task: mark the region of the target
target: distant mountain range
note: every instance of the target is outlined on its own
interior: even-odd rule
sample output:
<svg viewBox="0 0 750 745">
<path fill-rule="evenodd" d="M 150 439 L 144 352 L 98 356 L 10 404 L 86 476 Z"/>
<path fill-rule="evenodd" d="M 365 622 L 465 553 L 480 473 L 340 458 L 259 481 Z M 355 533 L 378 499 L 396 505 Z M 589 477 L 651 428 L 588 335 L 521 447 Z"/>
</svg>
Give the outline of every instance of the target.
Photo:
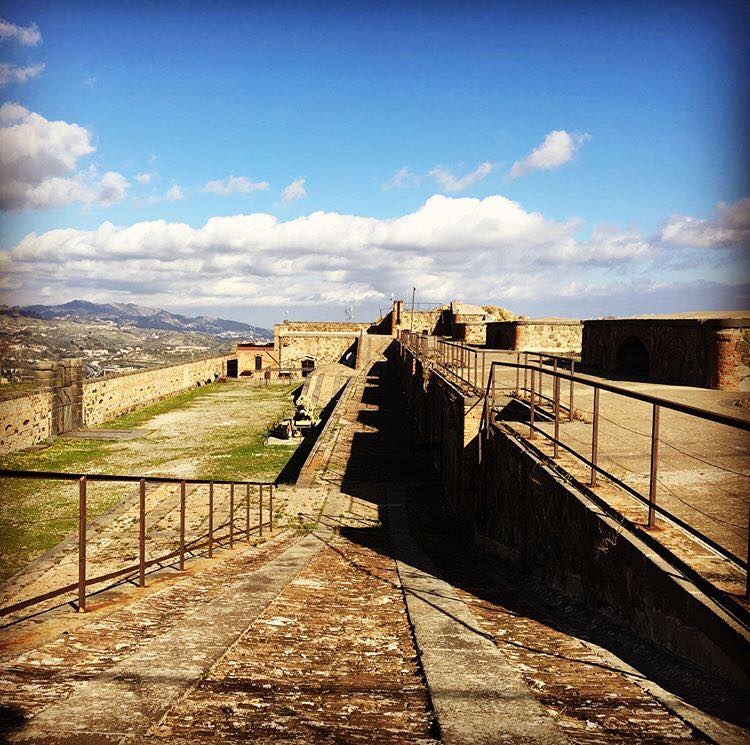
<svg viewBox="0 0 750 745">
<path fill-rule="evenodd" d="M 201 316 L 191 317 L 129 303 L 96 304 L 83 300 L 75 300 L 59 305 L 34 305 L 22 307 L 16 306 L 0 306 L 0 314 L 26 317 L 46 320 L 55 319 L 64 319 L 85 322 L 112 322 L 120 326 L 134 326 L 138 328 L 192 332 L 223 336 L 272 339 L 274 334 L 271 330 L 239 322 L 224 319 Z"/>
</svg>

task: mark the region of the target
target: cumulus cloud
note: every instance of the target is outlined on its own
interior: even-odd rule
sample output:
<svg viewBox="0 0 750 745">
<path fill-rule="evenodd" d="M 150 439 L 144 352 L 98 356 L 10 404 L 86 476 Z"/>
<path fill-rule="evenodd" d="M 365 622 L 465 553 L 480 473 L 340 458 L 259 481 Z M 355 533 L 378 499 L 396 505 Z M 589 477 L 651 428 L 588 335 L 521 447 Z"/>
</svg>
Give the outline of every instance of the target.
<svg viewBox="0 0 750 745">
<path fill-rule="evenodd" d="M 142 172 L 144 173 L 139 173 L 134 176 L 135 180 L 139 183 L 143 185 L 148 185 L 153 179 L 155 174 L 152 172 Z"/>
<path fill-rule="evenodd" d="M 300 178 L 295 180 L 285 187 L 282 194 L 282 201 L 286 204 L 298 199 L 306 197 L 307 193 L 305 187 L 305 178 Z"/>
<path fill-rule="evenodd" d="M 570 161 L 583 144 L 590 138 L 590 134 L 571 134 L 564 130 L 555 130 L 548 133 L 543 142 L 539 145 L 524 159 L 514 163 L 509 173 L 510 178 L 517 178 L 536 170 L 551 170 L 559 167 Z"/>
<path fill-rule="evenodd" d="M 50 121 L 18 104 L 7 102 L 0 107 L 0 210 L 43 209 L 76 202 L 106 206 L 122 199 L 129 185 L 124 176 L 111 170 L 101 175 L 93 167 L 76 172 L 79 159 L 94 152 L 89 131 L 80 126 L 63 121 Z"/>
<path fill-rule="evenodd" d="M 703 219 L 682 215 L 672 215 L 662 226 L 659 237 L 662 242 L 669 245 L 702 248 L 750 248 L 750 197 L 745 197 L 733 204 L 728 205 L 722 202 L 717 205 L 715 216 L 710 219 Z"/>
<path fill-rule="evenodd" d="M 588 241 L 575 238 L 581 226 L 579 220 L 553 221 L 498 194 L 481 199 L 435 195 L 414 211 L 392 220 L 319 211 L 286 222 L 264 212 L 212 218 L 200 227 L 161 220 L 137 223 L 123 228 L 104 221 L 96 230 L 61 229 L 29 234 L 10 250 L 0 252 L 0 274 L 7 278 L 9 301 L 20 302 L 49 286 L 87 297 L 101 297 L 109 293 L 153 304 L 219 307 L 236 302 L 278 307 L 328 304 L 381 302 L 414 278 L 423 296 L 445 300 L 453 296 L 487 298 L 549 297 L 563 277 L 582 276 L 593 267 L 621 272 L 628 267 L 640 266 L 651 250 L 646 240 L 610 227 L 594 230 Z"/>
<path fill-rule="evenodd" d="M 211 180 L 205 184 L 203 191 L 220 195 L 229 195 L 235 193 L 239 193 L 248 194 L 257 191 L 267 190 L 271 185 L 266 181 L 254 182 L 243 176 L 231 176 L 224 181 L 218 180 Z"/>
<path fill-rule="evenodd" d="M 384 191 L 393 189 L 413 188 L 419 186 L 421 180 L 419 176 L 411 171 L 406 165 L 397 171 L 392 178 L 382 184 L 380 188 Z"/>
<path fill-rule="evenodd" d="M 441 166 L 437 166 L 430 171 L 428 175 L 432 176 L 445 192 L 455 193 L 463 190 L 487 177 L 493 170 L 491 162 L 483 162 L 474 171 L 459 178 L 456 178 L 451 171 Z"/>
<path fill-rule="evenodd" d="M 12 83 L 25 83 L 30 79 L 39 76 L 45 68 L 45 64 L 41 63 L 22 67 L 7 63 L 0 63 L 0 87 L 4 87 Z"/>
<path fill-rule="evenodd" d="M 25 46 L 35 46 L 43 39 L 36 24 L 33 23 L 28 26 L 20 26 L 4 19 L 0 19 L 0 40 L 15 40 Z"/>
</svg>

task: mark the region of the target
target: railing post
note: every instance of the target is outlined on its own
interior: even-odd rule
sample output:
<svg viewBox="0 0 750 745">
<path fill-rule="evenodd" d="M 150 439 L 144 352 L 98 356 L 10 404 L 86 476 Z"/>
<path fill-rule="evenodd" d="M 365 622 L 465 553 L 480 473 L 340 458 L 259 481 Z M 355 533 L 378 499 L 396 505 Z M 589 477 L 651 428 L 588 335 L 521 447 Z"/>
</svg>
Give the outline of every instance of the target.
<svg viewBox="0 0 750 745">
<path fill-rule="evenodd" d="M 516 359 L 516 366 L 517 364 L 516 371 L 516 396 L 519 397 L 520 375 L 520 352 L 517 352 Z"/>
<path fill-rule="evenodd" d="M 273 532 L 273 506 L 274 486 L 272 483 L 269 487 L 269 530 Z"/>
<path fill-rule="evenodd" d="M 146 487 L 145 479 L 140 479 L 139 486 L 139 587 L 145 587 L 145 546 L 146 524 L 146 511 L 145 507 Z"/>
<path fill-rule="evenodd" d="M 658 455 L 660 406 L 654 403 L 652 417 L 651 449 L 649 492 L 648 528 L 654 527 L 655 521 L 655 509 L 657 493 Z"/>
<path fill-rule="evenodd" d="M 183 480 L 180 485 L 180 511 L 179 534 L 179 570 L 184 571 L 185 553 L 185 530 L 186 496 L 186 484 Z"/>
<path fill-rule="evenodd" d="M 79 479 L 79 536 L 78 557 L 79 561 L 78 574 L 78 611 L 82 613 L 86 611 L 86 551 L 87 537 L 86 533 L 87 501 L 87 478 L 84 476 Z"/>
<path fill-rule="evenodd" d="M 748 544 L 747 555 L 746 584 L 746 588 L 745 599 L 750 601 L 750 508 L 748 511 Z"/>
<path fill-rule="evenodd" d="M 528 352 L 524 352 L 524 394 L 528 389 Z"/>
<path fill-rule="evenodd" d="M 482 354 L 481 378 L 482 384 L 481 388 L 485 388 L 487 383 L 486 372 L 486 351 L 483 351 Z"/>
<path fill-rule="evenodd" d="M 534 439 L 535 435 L 534 430 L 534 422 L 535 406 L 534 402 L 535 384 L 535 370 L 531 369 L 531 383 L 530 406 L 530 416 L 529 435 L 529 439 Z"/>
<path fill-rule="evenodd" d="M 553 459 L 557 459 L 559 455 L 559 448 L 558 444 L 559 436 L 560 414 L 560 379 L 555 375 L 553 384 L 554 396 L 554 417 L 555 415 L 554 425 Z"/>
<path fill-rule="evenodd" d="M 538 401 L 540 406 L 544 405 L 543 404 L 543 359 L 541 353 L 539 356 L 539 378 Z"/>
<path fill-rule="evenodd" d="M 229 536 L 229 546 L 230 550 L 233 549 L 234 541 L 234 482 L 230 486 L 230 513 Z"/>
<path fill-rule="evenodd" d="M 259 536 L 262 537 L 263 533 L 263 486 L 261 483 L 259 486 Z"/>
<path fill-rule="evenodd" d="M 575 373 L 575 359 L 571 358 L 570 374 L 571 373 L 569 401 L 569 421 L 573 422 L 574 404 L 574 380 L 573 380 Z"/>
<path fill-rule="evenodd" d="M 600 388 L 594 387 L 593 410 L 592 439 L 591 472 L 590 487 L 596 487 L 597 483 L 597 468 L 598 446 L 599 411 L 599 402 Z"/>
<path fill-rule="evenodd" d="M 250 541 L 250 484 L 246 484 L 246 541 L 249 545 Z"/>
<path fill-rule="evenodd" d="M 208 537 L 208 557 L 213 559 L 213 532 L 214 510 L 214 486 L 213 482 L 210 482 L 209 487 L 209 492 Z"/>
</svg>

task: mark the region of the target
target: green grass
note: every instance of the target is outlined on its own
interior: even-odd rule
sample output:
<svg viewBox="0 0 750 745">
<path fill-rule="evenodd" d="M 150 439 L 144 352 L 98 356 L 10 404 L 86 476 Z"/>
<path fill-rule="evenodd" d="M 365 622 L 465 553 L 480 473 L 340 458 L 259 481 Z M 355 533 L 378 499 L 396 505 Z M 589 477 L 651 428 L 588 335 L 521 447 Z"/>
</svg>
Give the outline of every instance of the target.
<svg viewBox="0 0 750 745">
<path fill-rule="evenodd" d="M 96 429 L 134 429 L 144 424 L 154 417 L 183 407 L 200 398 L 204 398 L 221 392 L 222 388 L 218 383 L 206 386 L 201 386 L 170 397 L 151 405 L 120 416 L 112 420 L 96 425 Z"/>
<path fill-rule="evenodd" d="M 243 389 L 241 405 L 258 409 L 259 415 L 246 426 L 214 427 L 199 447 L 188 441 L 181 450 L 167 432 L 152 432 L 148 438 L 149 448 L 138 460 L 130 460 L 125 442 L 61 438 L 45 449 L 14 453 L 0 458 L 0 467 L 16 470 L 54 471 L 70 473 L 137 473 L 156 468 L 174 458 L 194 456 L 197 460 L 197 477 L 224 480 L 274 480 L 294 451 L 294 446 L 265 446 L 265 440 L 269 427 L 295 410 L 289 394 L 294 387 L 263 387 Z M 0 578 L 7 577 L 75 531 L 77 524 L 77 487 L 75 483 L 16 479 L 3 481 L 0 500 Z M 231 391 L 231 384 L 219 384 L 193 389 L 99 425 L 102 429 L 132 429 L 146 426 L 157 416 L 190 406 L 212 396 Z M 91 484 L 88 491 L 88 514 L 90 519 L 107 511 L 133 490 L 130 484 Z"/>
</svg>

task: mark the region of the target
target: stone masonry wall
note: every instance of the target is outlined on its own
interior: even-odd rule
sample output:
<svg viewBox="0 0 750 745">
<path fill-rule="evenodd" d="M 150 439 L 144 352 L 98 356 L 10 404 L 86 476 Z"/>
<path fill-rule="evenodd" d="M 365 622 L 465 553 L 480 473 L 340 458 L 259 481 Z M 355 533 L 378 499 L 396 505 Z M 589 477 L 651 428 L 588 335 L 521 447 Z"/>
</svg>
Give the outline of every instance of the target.
<svg viewBox="0 0 750 745">
<path fill-rule="evenodd" d="M 83 386 L 83 426 L 88 427 L 108 420 L 192 388 L 214 378 L 215 372 L 222 376 L 226 371 L 226 357 L 216 357 L 172 366 L 107 377 L 86 381 Z"/>
<path fill-rule="evenodd" d="M 487 348 L 532 351 L 571 351 L 580 352 L 582 344 L 582 324 L 578 321 L 561 322 L 557 321 L 522 320 L 492 322 L 487 325 Z"/>
<path fill-rule="evenodd" d="M 48 389 L 14 397 L 0 401 L 0 454 L 6 454 L 30 447 L 49 438 L 53 434 L 52 425 L 53 391 Z"/>
<path fill-rule="evenodd" d="M 457 341 L 469 344 L 484 346 L 486 342 L 487 323 L 483 322 L 455 322 L 453 325 L 453 339 Z"/>
<path fill-rule="evenodd" d="M 701 600 L 680 582 L 666 564 L 522 446 L 513 435 L 492 424 L 489 438 L 477 433 L 482 413 L 481 405 L 462 398 L 435 370 L 425 370 L 418 359 L 402 346 L 396 360 L 409 407 L 417 423 L 422 445 L 433 449 L 435 462 L 440 471 L 443 491 L 461 523 L 474 534 L 476 545 L 500 556 L 557 588 L 564 594 L 595 607 L 640 634 L 745 686 L 749 683 L 741 661 L 747 657 L 747 644 L 741 634 L 707 611 Z"/>
<path fill-rule="evenodd" d="M 584 321 L 583 364 L 609 372 L 618 372 L 617 353 L 623 343 L 631 339 L 640 340 L 648 355 L 648 378 L 654 381 L 727 390 L 750 391 L 750 327 L 747 323 L 731 325 L 723 322 L 703 321 L 695 319 L 615 319 Z"/>
<path fill-rule="evenodd" d="M 304 358 L 313 359 L 316 367 L 341 360 L 347 351 L 351 350 L 351 358 L 345 361 L 353 367 L 355 362 L 355 348 L 359 333 L 353 331 L 348 333 L 324 332 L 319 333 L 309 332 L 283 332 L 278 338 L 280 363 L 283 369 L 300 368 Z"/>
</svg>

